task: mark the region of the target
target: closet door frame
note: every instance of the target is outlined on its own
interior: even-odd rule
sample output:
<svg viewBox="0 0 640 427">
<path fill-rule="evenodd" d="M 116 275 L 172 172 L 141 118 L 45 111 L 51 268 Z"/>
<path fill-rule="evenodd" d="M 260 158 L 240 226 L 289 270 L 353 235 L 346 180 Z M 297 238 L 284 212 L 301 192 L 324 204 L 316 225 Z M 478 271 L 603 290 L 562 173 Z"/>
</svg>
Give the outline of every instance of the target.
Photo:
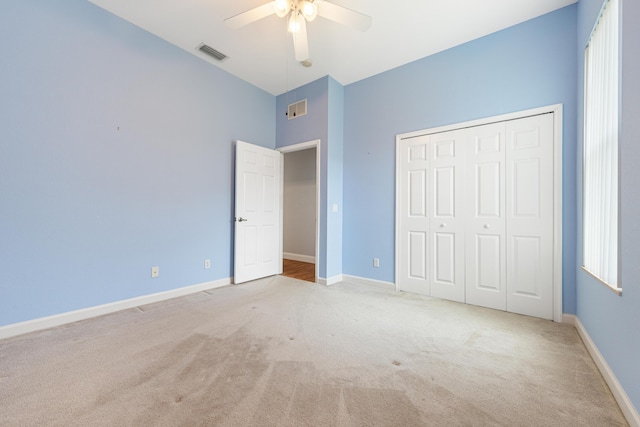
<svg viewBox="0 0 640 427">
<path fill-rule="evenodd" d="M 401 142 L 407 139 L 432 134 L 451 131 L 465 128 L 518 119 L 543 114 L 552 113 L 554 118 L 553 133 L 554 138 L 553 159 L 553 249 L 554 258 L 553 273 L 553 320 L 560 323 L 563 321 L 562 298 L 562 208 L 562 159 L 563 131 L 562 124 L 563 118 L 562 103 L 548 106 L 495 116 L 433 128 L 396 135 L 396 175 L 399 170 L 398 163 L 401 157 Z M 396 219 L 395 266 L 395 278 L 396 290 L 399 290 L 399 265 L 400 227 L 401 204 L 398 196 L 401 192 L 399 176 L 396 176 L 396 210 L 395 215 Z"/>
</svg>

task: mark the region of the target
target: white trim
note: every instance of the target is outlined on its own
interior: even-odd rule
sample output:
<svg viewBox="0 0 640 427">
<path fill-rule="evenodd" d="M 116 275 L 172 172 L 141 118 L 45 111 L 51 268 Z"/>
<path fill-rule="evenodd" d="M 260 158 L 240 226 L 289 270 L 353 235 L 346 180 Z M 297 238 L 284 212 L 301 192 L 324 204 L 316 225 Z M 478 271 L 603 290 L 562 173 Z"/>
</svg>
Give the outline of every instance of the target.
<svg viewBox="0 0 640 427">
<path fill-rule="evenodd" d="M 310 263 L 314 263 L 317 261 L 316 260 L 315 256 L 304 255 L 300 254 L 296 254 L 284 252 L 283 254 L 283 258 L 285 259 L 303 262 Z"/>
<path fill-rule="evenodd" d="M 563 151 L 563 107 L 561 103 L 550 107 L 550 111 L 554 114 L 554 218 L 554 226 L 553 247 L 554 255 L 553 278 L 554 282 L 553 286 L 554 308 L 553 310 L 554 322 L 563 322 L 563 286 L 562 277 L 563 259 L 562 254 L 563 242 L 562 238 L 563 232 L 563 206 L 562 202 L 563 180 L 562 169 L 563 159 L 562 155 Z"/>
<path fill-rule="evenodd" d="M 587 268 L 583 265 L 583 266 L 579 267 L 592 278 L 602 285 L 606 286 L 605 287 L 619 296 L 621 296 L 623 291 L 622 288 L 612 285 L 609 283 L 603 280 L 599 277 L 593 273 Z M 620 262 L 620 259 L 617 261 Z"/>
<path fill-rule="evenodd" d="M 394 268 L 395 272 L 394 277 L 394 287 L 396 292 L 400 291 L 399 286 L 399 271 L 398 273 L 400 263 L 399 250 L 401 244 L 400 239 L 399 224 L 401 212 L 400 205 L 400 195 L 403 190 L 399 187 L 401 181 L 398 177 L 398 171 L 401 170 L 400 162 L 402 154 L 400 144 L 403 138 L 399 133 L 396 137 L 395 162 L 395 201 L 394 199 L 395 207 L 394 225 L 395 233 L 395 242 L 394 253 L 395 251 Z"/>
<path fill-rule="evenodd" d="M 336 284 L 343 281 L 343 275 L 337 275 L 330 278 L 318 278 L 317 283 L 322 285 L 329 286 Z"/>
<path fill-rule="evenodd" d="M 396 135 L 396 140 L 407 139 L 425 135 L 439 133 L 471 127 L 480 126 L 488 124 L 512 120 L 548 113 L 555 113 L 557 109 L 562 107 L 562 104 L 556 104 L 547 106 L 495 116 L 464 122 L 456 123 L 439 127 L 420 130 Z"/>
<path fill-rule="evenodd" d="M 299 151 L 312 148 L 319 147 L 320 143 L 320 139 L 315 139 L 317 140 L 313 140 L 301 143 L 285 146 L 277 148 L 277 151 L 284 153 Z"/>
<path fill-rule="evenodd" d="M 295 144 L 277 148 L 277 151 L 281 152 L 283 155 L 287 153 L 309 149 L 316 148 L 316 220 L 315 253 L 320 254 L 320 229 L 321 197 L 320 199 L 322 182 L 321 179 L 321 139 L 317 139 L 311 141 Z M 284 229 L 283 218 L 283 209 L 284 197 L 281 197 L 280 215 L 281 227 L 281 248 L 282 246 Z M 319 278 L 319 261 L 318 263 L 314 257 L 314 261 L 302 261 L 305 262 L 315 262 L 315 276 Z M 284 171 L 284 162 L 282 162 L 281 176 L 283 177 Z M 284 180 L 283 182 L 282 191 L 284 191 Z M 293 258 L 287 258 L 283 253 L 283 257 L 289 259 Z M 322 279 L 318 279 L 319 284 Z M 320 258 L 317 254 L 316 258 Z"/>
<path fill-rule="evenodd" d="M 391 282 L 376 280 L 362 277 L 347 275 L 343 275 L 343 281 L 354 284 L 368 286 L 382 286 L 390 290 L 397 290 L 396 284 Z"/>
<path fill-rule="evenodd" d="M 563 314 L 562 323 L 569 324 L 569 325 L 576 326 L 576 322 L 577 318 L 575 315 L 571 314 Z"/>
<path fill-rule="evenodd" d="M 278 274 L 283 274 L 283 264 L 282 260 L 284 256 L 284 184 L 284 153 L 280 152 L 280 174 L 279 215 L 279 222 L 280 232 L 278 238 L 279 238 L 278 265 Z M 235 240 L 234 243 L 235 246 Z"/>
<path fill-rule="evenodd" d="M 569 314 L 564 314 L 562 322 L 574 325 L 576 328 L 584 344 L 610 389 L 624 416 L 631 427 L 640 427 L 640 415 L 622 386 L 608 364 L 606 360 L 602 355 L 577 316 Z"/>
<path fill-rule="evenodd" d="M 203 291 L 222 287 L 231 284 L 231 279 L 227 278 L 218 280 L 171 290 L 142 296 L 78 310 L 7 325 L 0 327 L 0 339 L 8 338 L 54 327 L 100 316 L 140 306 L 196 293 Z"/>
<path fill-rule="evenodd" d="M 523 118 L 548 113 L 554 113 L 554 235 L 553 300 L 553 321 L 558 322 L 563 322 L 562 279 L 562 193 L 562 181 L 563 114 L 562 103 L 547 106 L 485 118 L 406 133 L 396 135 L 396 170 L 399 170 L 400 144 L 403 140 L 425 135 L 445 132 L 454 130 Z M 400 219 L 400 207 L 397 199 L 395 205 L 396 230 L 395 237 L 395 285 L 397 291 L 399 280 L 398 275 L 400 235 L 399 237 L 398 217 Z M 396 197 L 400 194 L 399 181 L 396 176 Z"/>
</svg>

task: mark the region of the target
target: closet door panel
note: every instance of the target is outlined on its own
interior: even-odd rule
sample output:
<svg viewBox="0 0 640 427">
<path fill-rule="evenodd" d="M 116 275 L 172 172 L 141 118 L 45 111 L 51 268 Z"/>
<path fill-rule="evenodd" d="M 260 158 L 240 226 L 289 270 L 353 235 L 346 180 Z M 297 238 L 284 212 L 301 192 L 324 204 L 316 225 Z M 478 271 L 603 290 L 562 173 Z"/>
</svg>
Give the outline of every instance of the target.
<svg viewBox="0 0 640 427">
<path fill-rule="evenodd" d="M 429 202 L 428 198 L 429 188 L 429 136 L 422 136 L 406 141 L 402 141 L 398 148 L 398 174 L 399 178 L 398 189 L 399 217 L 398 249 L 397 266 L 398 270 L 397 281 L 399 290 L 430 296 L 428 255 L 429 247 Z"/>
<path fill-rule="evenodd" d="M 476 254 L 475 265 L 473 266 L 477 287 L 488 291 L 501 292 L 501 266 L 503 265 L 502 254 L 503 239 L 498 235 L 484 235 L 478 234 L 476 237 L 476 248 L 474 249 Z"/>
<path fill-rule="evenodd" d="M 465 141 L 468 176 L 466 182 L 468 200 L 470 204 L 467 214 L 465 233 L 466 267 L 466 303 L 497 309 L 506 310 L 505 228 L 505 123 L 498 123 L 466 129 Z"/>
<path fill-rule="evenodd" d="M 455 301 L 464 302 L 465 298 L 464 237 L 464 167 L 465 169 L 463 134 L 459 131 L 453 131 L 431 135 L 430 147 L 431 159 L 431 187 L 430 198 L 432 211 L 430 217 L 430 268 L 431 296 Z"/>
<path fill-rule="evenodd" d="M 507 311 L 549 319 L 553 319 L 553 265 L 554 261 L 553 248 L 553 114 L 546 114 L 512 121 L 507 123 L 507 234 Z"/>
</svg>

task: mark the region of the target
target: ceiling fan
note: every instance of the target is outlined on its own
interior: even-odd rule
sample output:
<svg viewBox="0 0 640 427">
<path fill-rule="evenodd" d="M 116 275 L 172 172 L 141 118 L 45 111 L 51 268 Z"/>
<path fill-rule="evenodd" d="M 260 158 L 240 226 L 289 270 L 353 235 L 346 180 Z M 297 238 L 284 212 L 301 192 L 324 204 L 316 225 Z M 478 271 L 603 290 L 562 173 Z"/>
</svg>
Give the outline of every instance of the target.
<svg viewBox="0 0 640 427">
<path fill-rule="evenodd" d="M 238 28 L 274 14 L 282 18 L 288 17 L 288 31 L 292 33 L 296 60 L 301 62 L 310 64 L 310 59 L 307 36 L 306 23 L 312 21 L 318 16 L 365 32 L 371 25 L 372 17 L 324 0 L 274 0 L 250 10 L 226 19 L 225 23 L 231 28 Z"/>
</svg>

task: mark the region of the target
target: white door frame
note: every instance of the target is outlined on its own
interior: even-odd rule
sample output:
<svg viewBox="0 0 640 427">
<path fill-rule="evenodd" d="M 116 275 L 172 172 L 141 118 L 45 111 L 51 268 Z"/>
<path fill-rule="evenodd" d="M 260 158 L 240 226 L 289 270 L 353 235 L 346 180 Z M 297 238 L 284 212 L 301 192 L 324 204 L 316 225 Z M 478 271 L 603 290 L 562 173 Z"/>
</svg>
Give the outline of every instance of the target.
<svg viewBox="0 0 640 427">
<path fill-rule="evenodd" d="M 563 115 L 562 103 L 548 106 L 454 124 L 401 134 L 396 135 L 396 174 L 399 169 L 400 153 L 400 141 L 428 134 L 437 133 L 498 122 L 513 120 L 541 114 L 554 113 L 554 169 L 554 192 L 553 196 L 554 212 L 553 249 L 554 255 L 553 278 L 553 320 L 560 323 L 563 319 L 562 302 L 562 292 L 563 288 L 562 281 L 562 194 L 562 150 L 563 144 L 562 131 Z M 398 274 L 400 238 L 399 231 L 400 206 L 399 199 L 400 190 L 399 186 L 400 181 L 396 175 L 395 245 L 395 282 L 397 291 L 399 281 Z"/>
<path fill-rule="evenodd" d="M 287 146 L 275 149 L 283 154 L 314 148 L 316 148 L 316 195 L 315 248 L 315 270 L 316 284 L 319 280 L 320 238 L 320 216 L 321 172 L 321 143 L 320 139 L 310 141 Z M 280 216 L 281 228 L 280 226 L 281 233 L 280 234 L 281 248 L 283 248 L 283 238 L 284 226 L 283 221 L 284 201 L 284 197 L 281 197 Z M 281 171 L 282 178 L 284 174 L 284 161 Z M 284 177 L 281 181 L 284 182 Z"/>
</svg>

